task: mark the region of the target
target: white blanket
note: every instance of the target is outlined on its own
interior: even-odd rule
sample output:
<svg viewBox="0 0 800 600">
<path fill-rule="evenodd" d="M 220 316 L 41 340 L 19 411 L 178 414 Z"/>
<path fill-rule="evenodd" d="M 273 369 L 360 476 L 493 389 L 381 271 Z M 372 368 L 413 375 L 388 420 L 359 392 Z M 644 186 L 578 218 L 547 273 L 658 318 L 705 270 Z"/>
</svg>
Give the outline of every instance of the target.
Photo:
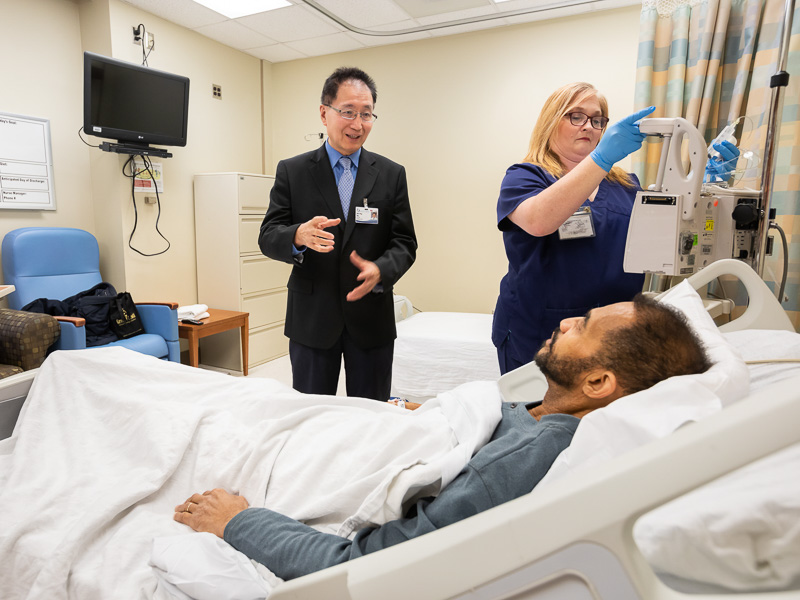
<svg viewBox="0 0 800 600">
<path fill-rule="evenodd" d="M 395 518 L 412 498 L 437 491 L 457 474 L 475 451 L 488 440 L 500 417 L 500 399 L 495 383 L 477 383 L 444 395 L 413 412 L 369 400 L 300 395 L 272 380 L 237 378 L 162 361 L 117 347 L 56 353 L 47 359 L 36 379 L 12 437 L 0 443 L 0 598 L 152 598 L 157 581 L 148 563 L 153 538 L 187 533 L 189 529 L 172 520 L 173 508 L 195 492 L 220 487 L 245 496 L 252 506 L 268 506 L 324 529 L 346 535 L 365 524 Z"/>
</svg>

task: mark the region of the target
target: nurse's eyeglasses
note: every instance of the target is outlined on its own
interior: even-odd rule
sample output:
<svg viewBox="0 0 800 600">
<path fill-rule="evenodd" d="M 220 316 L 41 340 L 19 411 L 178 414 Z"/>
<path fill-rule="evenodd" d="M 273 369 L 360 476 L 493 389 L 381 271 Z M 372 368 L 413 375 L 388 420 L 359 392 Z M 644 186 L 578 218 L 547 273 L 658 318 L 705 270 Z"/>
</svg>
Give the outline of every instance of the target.
<svg viewBox="0 0 800 600">
<path fill-rule="evenodd" d="M 603 130 L 610 120 L 606 117 L 598 116 L 592 117 L 580 112 L 572 112 L 567 114 L 564 116 L 569 117 L 571 125 L 578 127 L 582 127 L 588 120 L 591 124 L 591 127 L 598 130 Z"/>
</svg>

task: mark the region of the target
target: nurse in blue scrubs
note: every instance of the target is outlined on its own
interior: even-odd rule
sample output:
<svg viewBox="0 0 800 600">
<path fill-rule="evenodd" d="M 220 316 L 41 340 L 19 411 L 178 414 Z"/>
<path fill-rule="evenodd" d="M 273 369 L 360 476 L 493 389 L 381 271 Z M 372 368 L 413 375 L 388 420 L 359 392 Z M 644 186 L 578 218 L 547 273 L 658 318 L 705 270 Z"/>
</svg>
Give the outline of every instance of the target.
<svg viewBox="0 0 800 600">
<path fill-rule="evenodd" d="M 614 124 L 603 134 L 609 121 L 607 100 L 588 83 L 573 83 L 560 88 L 546 101 L 532 134 L 528 154 L 522 162 L 509 167 L 502 183 L 497 209 L 498 228 L 502 231 L 509 266 L 507 275 L 503 278 L 494 316 L 492 338 L 497 349 L 501 373 L 505 373 L 531 361 L 537 351 L 563 319 L 583 315 L 592 308 L 631 299 L 643 286 L 643 275 L 623 273 L 623 257 L 629 219 L 639 182 L 636 176 L 612 165 L 640 148 L 645 136 L 639 132 L 638 121 L 652 112 L 654 107 L 640 111 Z"/>
</svg>

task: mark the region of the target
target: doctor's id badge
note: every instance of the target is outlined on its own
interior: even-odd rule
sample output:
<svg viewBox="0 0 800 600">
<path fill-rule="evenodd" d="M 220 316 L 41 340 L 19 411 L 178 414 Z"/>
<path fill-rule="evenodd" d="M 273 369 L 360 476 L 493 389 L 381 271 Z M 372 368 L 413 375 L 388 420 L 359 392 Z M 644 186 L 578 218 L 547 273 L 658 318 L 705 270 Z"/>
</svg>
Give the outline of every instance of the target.
<svg viewBox="0 0 800 600">
<path fill-rule="evenodd" d="M 365 224 L 378 224 L 379 214 L 379 209 L 375 208 L 369 207 L 367 198 L 363 198 L 363 207 L 356 207 L 355 211 L 356 223 Z"/>
<path fill-rule="evenodd" d="M 591 209 L 588 205 L 580 208 L 559 227 L 558 232 L 560 240 L 577 239 L 595 237 L 595 231 Z"/>
</svg>

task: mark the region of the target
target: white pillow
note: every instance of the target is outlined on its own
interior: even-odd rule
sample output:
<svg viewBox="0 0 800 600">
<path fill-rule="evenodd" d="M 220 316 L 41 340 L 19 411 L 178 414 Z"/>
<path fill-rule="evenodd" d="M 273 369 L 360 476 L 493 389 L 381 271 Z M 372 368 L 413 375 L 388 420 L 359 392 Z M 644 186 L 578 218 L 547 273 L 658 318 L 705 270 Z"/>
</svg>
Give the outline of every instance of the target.
<svg viewBox="0 0 800 600">
<path fill-rule="evenodd" d="M 635 541 L 650 565 L 658 573 L 738 591 L 780 590 L 800 587 L 800 477 L 800 443 L 755 462 L 656 509 L 642 516 L 634 526 Z"/>
<path fill-rule="evenodd" d="M 634 527 L 635 540 L 649 563 L 659 574 L 679 578 L 666 580 L 671 584 L 686 585 L 690 579 L 689 589 L 694 589 L 696 582 L 739 591 L 800 589 L 800 477 L 800 443 L 782 451 L 755 462 L 658 508 L 643 516 Z M 788 331 L 772 330 L 743 330 L 723 334 L 725 339 L 740 351 L 745 360 L 800 359 L 800 334 Z M 800 362 L 750 365 L 751 389 L 756 390 L 800 373 Z"/>
<path fill-rule="evenodd" d="M 675 377 L 665 380 L 650 388 L 619 399 L 603 409 L 594 411 L 583 417 L 569 447 L 561 453 L 539 485 L 550 483 L 572 471 L 593 467 L 653 440 L 664 437 L 687 423 L 696 421 L 717 412 L 723 407 L 747 395 L 749 387 L 749 376 L 746 366 L 738 353 L 718 330 L 703 305 L 702 299 L 687 281 L 683 281 L 660 300 L 684 312 L 700 338 L 714 364 L 706 373 Z"/>
</svg>

